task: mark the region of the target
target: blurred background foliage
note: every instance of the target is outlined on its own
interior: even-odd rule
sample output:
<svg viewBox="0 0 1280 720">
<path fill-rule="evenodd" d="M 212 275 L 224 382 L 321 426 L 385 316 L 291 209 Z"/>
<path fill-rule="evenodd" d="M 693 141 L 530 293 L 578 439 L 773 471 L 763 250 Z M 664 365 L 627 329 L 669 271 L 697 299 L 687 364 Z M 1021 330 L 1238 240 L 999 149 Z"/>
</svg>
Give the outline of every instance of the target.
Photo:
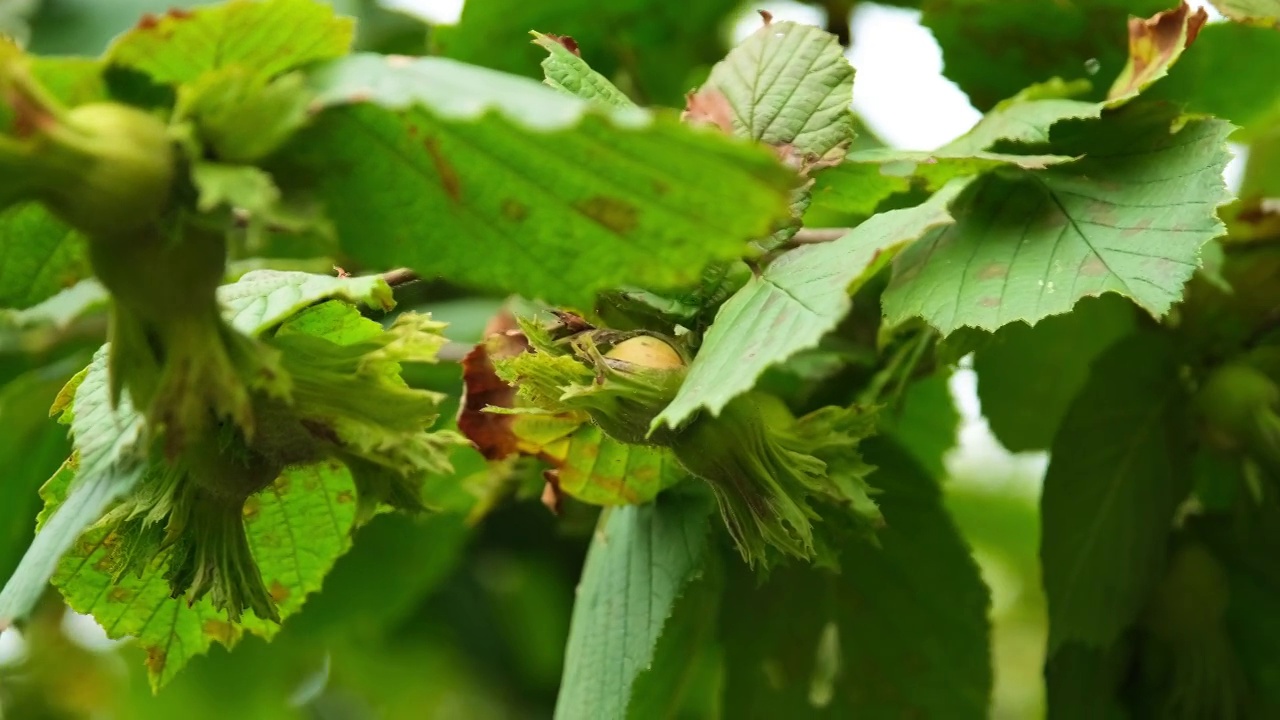
<svg viewBox="0 0 1280 720">
<path fill-rule="evenodd" d="M 534 467 L 506 487 L 483 486 L 480 456 L 468 451 L 455 457 L 459 480 L 433 500 L 453 511 L 418 519 L 385 515 L 360 531 L 352 550 L 326 580 L 324 588 L 271 644 L 249 637 L 230 653 L 220 647 L 197 659 L 157 696 L 151 696 L 137 649 L 107 640 L 91 620 L 69 613 L 52 593 L 29 626 L 0 635 L 0 716 L 25 719 L 306 718 L 337 720 L 372 718 L 544 718 L 553 712 L 574 592 L 594 520 L 594 510 L 573 504 L 557 519 L 536 500 L 542 486 Z M 736 0 L 672 3 L 659 0 L 444 0 L 331 0 L 338 11 L 358 17 L 358 49 L 409 54 L 437 54 L 538 78 L 541 52 L 529 42 L 528 30 L 572 35 L 591 64 L 641 103 L 677 106 L 735 40 L 755 26 L 757 4 L 779 17 L 821 24 L 846 42 L 856 68 L 855 98 L 877 97 L 915 110 L 908 122 L 862 128 L 861 144 L 929 147 L 966 130 L 982 110 L 1036 80 L 1098 75 L 1094 94 L 1101 94 L 1124 62 L 1124 19 L 1161 10 L 1170 2 L 1103 0 L 1075 3 L 936 0 L 865 3 L 854 0 L 744 4 Z M 977 412 L 973 373 L 963 367 L 954 377 L 924 380 L 911 387 L 897 424 L 899 439 L 944 482 L 948 507 L 970 543 L 993 594 L 995 685 L 993 718 L 1027 718 L 1042 714 L 1045 608 L 1037 567 L 1037 499 L 1043 456 L 1009 454 L 996 444 Z M 68 453 L 64 428 L 44 418 L 56 391 L 103 339 L 106 321 L 97 316 L 43 336 L 0 337 L 0 578 L 8 578 L 30 539 L 40 486 Z M 0 0 L 0 28 L 40 54 L 95 54 L 144 14 L 203 4 L 184 0 Z M 1210 82 L 1226 66 L 1255 79 L 1267 72 L 1263 63 L 1241 64 L 1240 57 L 1262 58 L 1280 39 L 1241 26 L 1210 27 L 1201 42 L 1213 50 L 1199 53 L 1160 91 L 1199 98 L 1200 107 L 1252 128 L 1273 122 L 1278 111 Z M 451 359 L 477 340 L 502 299 L 468 296 L 444 284 L 418 283 L 405 291 L 401 307 L 426 310 L 451 323 Z M 945 61 L 951 84 L 936 73 L 922 86 L 894 54 L 894 32 L 927 38 L 929 31 L 939 41 L 922 52 Z M 458 365 L 448 362 L 418 371 L 415 384 L 455 394 L 461 385 Z M 712 676 L 699 686 L 680 717 L 699 718 L 713 712 L 718 689 Z M 911 122 L 931 128 L 935 136 L 903 134 Z M 899 71 L 900 87 L 881 87 Z M 854 389 L 823 387 L 845 397 Z"/>
</svg>

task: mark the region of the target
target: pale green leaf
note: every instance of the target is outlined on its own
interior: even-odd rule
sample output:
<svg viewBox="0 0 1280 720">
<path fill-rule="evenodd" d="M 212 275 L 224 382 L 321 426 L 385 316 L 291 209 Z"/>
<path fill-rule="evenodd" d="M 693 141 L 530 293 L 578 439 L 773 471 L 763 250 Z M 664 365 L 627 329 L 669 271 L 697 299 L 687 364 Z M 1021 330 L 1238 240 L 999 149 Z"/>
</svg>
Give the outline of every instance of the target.
<svg viewBox="0 0 1280 720">
<path fill-rule="evenodd" d="M 78 612 L 92 615 L 112 639 L 131 635 L 145 651 L 151 684 L 156 690 L 168 682 L 190 659 L 207 651 L 215 641 L 232 648 L 246 630 L 267 638 L 274 636 L 281 626 L 246 615 L 241 627 L 229 622 L 225 614 L 214 609 L 208 597 L 190 606 L 184 599 L 171 599 L 163 558 L 138 575 L 126 574 L 113 581 L 109 549 L 114 537 L 101 528 L 87 533 L 61 561 L 54 581 L 70 606 Z M 354 488 L 348 472 L 339 466 L 325 464 L 289 470 L 265 490 L 249 499 L 245 509 L 245 529 L 253 555 L 282 619 L 299 611 L 308 595 L 319 590 L 325 574 L 350 545 L 350 530 L 355 515 Z M 56 494 L 48 501 L 58 502 Z"/>
<path fill-rule="evenodd" d="M 98 520 L 111 503 L 128 493 L 143 475 L 143 464 L 140 450 L 141 422 L 124 397 L 115 409 L 110 402 L 105 346 L 95 356 L 76 392 L 73 408 L 72 431 L 76 437 L 77 454 L 67 461 L 49 483 L 63 487 L 63 500 L 55 510 L 47 508 L 42 514 L 39 530 L 12 577 L 8 578 L 0 595 L 0 619 L 5 621 L 26 614 L 42 594 L 59 561 L 85 529 Z"/>
<path fill-rule="evenodd" d="M 799 153 L 823 156 L 840 144 L 853 139 L 853 119 L 850 109 L 854 72 L 835 37 L 819 28 L 790 22 L 767 23 L 735 48 L 712 69 L 710 76 L 699 92 L 715 91 L 723 95 L 732 111 L 734 132 L 771 145 L 792 145 Z"/>
<path fill-rule="evenodd" d="M 287 271 L 257 270 L 245 274 L 237 282 L 219 287 L 218 297 L 228 322 L 239 331 L 253 335 L 261 334 L 308 306 L 324 300 L 339 299 L 381 310 L 390 310 L 395 304 L 390 287 L 381 276 L 339 277 Z"/>
<path fill-rule="evenodd" d="M 98 281 L 91 279 L 82 280 L 39 303 L 21 310 L 0 310 L 0 324 L 7 322 L 16 328 L 23 329 L 53 328 L 59 330 L 66 329 L 74 321 L 93 310 L 105 308 L 110 296 Z"/>
<path fill-rule="evenodd" d="M 850 153 L 840 165 L 819 171 L 812 192 L 812 205 L 817 208 L 856 215 L 871 215 L 880 201 L 893 194 L 917 188 L 935 192 L 953 178 L 979 174 L 1001 168 L 1017 168 L 1036 170 L 1073 160 L 1070 156 L 1001 154 L 977 150 L 970 152 L 943 150 L 934 152 L 897 150 L 885 148 Z"/>
<path fill-rule="evenodd" d="M 41 205 L 29 203 L 0 211 L 0 307 L 29 308 L 90 275 L 84 238 L 57 219 Z"/>
<path fill-rule="evenodd" d="M 731 570 L 721 624 L 726 659 L 723 718 L 919 718 L 923 720 L 976 720 L 988 718 L 992 679 L 988 621 L 989 595 L 967 546 L 943 507 L 937 484 L 901 449 L 884 440 L 864 443 L 868 461 L 879 468 L 869 480 L 883 492 L 878 495 L 887 525 L 878 534 L 879 548 L 858 539 L 845 545 L 838 557 L 839 570 L 795 564 L 774 569 L 764 584 L 752 573 Z"/>
<path fill-rule="evenodd" d="M 115 40 L 107 54 L 110 62 L 143 72 L 161 84 L 179 84 L 191 82 L 209 72 L 233 66 L 252 70 L 256 77 L 267 78 L 318 61 L 341 56 L 349 50 L 354 31 L 352 19 L 336 17 L 331 7 L 314 0 L 232 0 L 214 7 L 173 11 L 139 24 Z"/>
<path fill-rule="evenodd" d="M 632 108 L 611 108 L 560 93 L 539 83 L 437 58 L 408 59 L 358 55 L 320 67 L 312 76 L 321 111 L 291 145 L 276 177 L 282 186 L 315 184 L 346 250 L 367 265 L 385 267 L 407 265 L 424 274 L 445 276 L 458 283 L 530 296 L 550 302 L 588 306 L 596 291 L 631 283 L 655 289 L 695 282 L 708 262 L 741 256 L 748 240 L 769 234 L 788 214 L 788 196 L 795 177 L 765 152 L 710 131 L 685 127 L 673 117 Z"/>
<path fill-rule="evenodd" d="M 1086 384 L 1067 411 L 1053 443 L 1042 496 L 1041 560 L 1049 615 L 1049 647 L 1051 653 L 1072 640 L 1096 648 L 1109 647 L 1135 618 L 1154 583 L 1159 579 L 1175 508 L 1189 490 L 1190 463 L 1186 453 L 1190 443 L 1181 424 L 1186 402 L 1171 346 L 1164 336 L 1142 332 L 1115 344 L 1095 361 Z"/>
<path fill-rule="evenodd" d="M 1104 103 L 1070 99 L 1089 88 L 1088 82 L 1067 83 L 1057 78 L 1025 88 L 1015 95 L 999 103 L 982 117 L 976 125 L 965 134 L 943 147 L 939 152 L 955 155 L 976 154 L 1001 142 L 1028 144 L 1047 144 L 1050 139 L 1050 131 L 1055 124 L 1072 119 L 1091 119 L 1099 117 L 1105 107 Z"/>
<path fill-rule="evenodd" d="M 1229 18 L 1235 21 L 1265 27 L 1280 28 L 1280 0 L 1211 0 L 1212 4 L 1221 12 Z"/>
<path fill-rule="evenodd" d="M 1047 318 L 1033 327 L 1019 322 L 1002 328 L 974 354 L 974 369 L 978 376 L 978 394 L 983 412 L 994 434 L 1007 449 L 1014 452 L 1047 449 L 1068 407 L 1088 377 L 1090 363 L 1111 344 L 1133 330 L 1136 320 L 1132 304 L 1116 296 L 1084 299 L 1068 314 Z"/>
<path fill-rule="evenodd" d="M 616 107 L 628 107 L 636 105 L 627 96 L 607 79 L 591 68 L 581 56 L 569 50 L 562 42 L 541 33 L 533 32 L 536 44 L 546 49 L 549 55 L 541 62 L 545 77 L 544 82 L 549 86 L 578 97 L 599 102 Z"/>
<path fill-rule="evenodd" d="M 71 450 L 64 428 L 48 420 L 48 411 L 59 391 L 73 373 L 79 369 L 82 359 L 77 355 L 18 375 L 0 389 L 0 426 L 5 430 L 0 436 L 0 467 L 4 468 L 4 502 L 0 502 L 0 578 L 10 578 L 31 539 L 34 528 L 33 520 L 40 507 L 39 486 L 56 471 Z"/>
<path fill-rule="evenodd" d="M 1224 143 L 1231 125 L 1214 119 L 1195 119 L 1171 131 L 1177 112 L 1163 106 L 1129 106 L 1099 122 L 1076 125 L 1053 144 L 1063 154 L 1086 156 L 1080 161 L 1014 177 L 990 175 L 975 182 L 951 208 L 957 222 L 910 246 L 895 258 L 894 277 L 884 296 L 885 316 L 892 325 L 918 315 L 945 334 L 965 326 L 993 329 L 1018 320 L 1032 324 L 1050 315 L 1068 312 L 1080 298 L 1115 291 L 1159 318 L 1181 297 L 1184 285 L 1199 265 L 1200 247 L 1223 232 L 1215 210 L 1228 198 L 1222 174 L 1230 155 Z"/>
<path fill-rule="evenodd" d="M 921 206 L 882 213 L 871 218 L 837 241 L 804 246 L 784 254 L 730 298 L 721 307 L 676 396 L 653 423 L 676 427 L 703 407 L 715 415 L 735 397 L 751 389 L 762 371 L 802 350 L 815 346 L 850 311 L 850 285 L 893 255 L 899 246 L 922 236 L 932 228 L 952 222 L 946 206 L 960 193 L 966 181 L 957 180 Z"/>
<path fill-rule="evenodd" d="M 702 496 L 668 492 L 647 505 L 615 507 L 603 519 L 588 553 L 578 590 L 565 657 L 565 666 L 556 706 L 556 720 L 620 720 L 626 717 L 636 678 L 649 668 L 666 621 L 689 582 L 701 575 L 706 558 L 711 504 Z"/>
</svg>

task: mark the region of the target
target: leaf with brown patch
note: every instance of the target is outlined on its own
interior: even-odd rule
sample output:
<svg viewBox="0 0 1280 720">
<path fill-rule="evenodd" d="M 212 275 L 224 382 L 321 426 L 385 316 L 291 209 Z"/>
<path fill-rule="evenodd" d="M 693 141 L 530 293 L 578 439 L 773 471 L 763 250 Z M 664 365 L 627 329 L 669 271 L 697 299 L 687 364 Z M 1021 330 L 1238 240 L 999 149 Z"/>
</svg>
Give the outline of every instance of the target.
<svg viewBox="0 0 1280 720">
<path fill-rule="evenodd" d="M 1167 74 L 1169 69 L 1182 53 L 1195 39 L 1200 29 L 1208 19 L 1207 11 L 1201 6 L 1193 12 L 1185 0 L 1177 8 L 1159 13 L 1148 19 L 1130 18 L 1128 23 L 1129 35 L 1129 62 L 1114 82 L 1108 94 L 1109 101 L 1125 100 L 1137 96 L 1142 90 Z"/>
</svg>

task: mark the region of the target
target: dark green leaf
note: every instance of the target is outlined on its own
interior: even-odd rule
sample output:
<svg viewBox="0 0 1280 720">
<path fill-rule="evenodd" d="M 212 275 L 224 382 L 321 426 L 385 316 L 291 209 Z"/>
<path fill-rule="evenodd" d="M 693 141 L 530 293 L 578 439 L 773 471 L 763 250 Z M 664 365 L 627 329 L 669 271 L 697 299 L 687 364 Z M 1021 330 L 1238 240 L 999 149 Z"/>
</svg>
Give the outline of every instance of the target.
<svg viewBox="0 0 1280 720">
<path fill-rule="evenodd" d="M 634 283 L 656 289 L 696 281 L 707 262 L 741 256 L 748 240 L 767 235 L 788 213 L 788 195 L 795 178 L 765 153 L 711 132 L 688 128 L 664 113 L 656 116 L 635 108 L 611 109 L 554 91 L 538 83 L 436 58 L 411 60 L 359 55 L 321 67 L 312 78 L 323 110 L 310 128 L 298 136 L 287 154 L 295 182 L 316 182 L 346 250 L 373 266 L 408 265 L 427 275 L 442 274 L 454 282 L 588 307 L 596 290 Z"/>
<path fill-rule="evenodd" d="M 998 0 L 924 0 L 922 21 L 934 34 L 942 49 L 946 76 L 957 83 L 978 109 L 985 110 L 1029 85 L 1057 77 L 1072 80 L 1093 75 L 1105 81 L 1099 84 L 1098 97 L 1109 80 L 1119 74 L 1126 61 L 1126 22 L 1129 16 L 1147 17 L 1168 7 L 1166 0 L 1087 0 L 1065 4 L 1051 0 L 1026 0 L 1011 3 Z"/>
<path fill-rule="evenodd" d="M 712 505 L 701 495 L 666 493 L 647 505 L 618 507 L 609 511 L 590 548 L 578 590 L 565 659 L 565 667 L 556 709 L 556 719 L 612 720 L 626 717 L 637 678 L 649 668 L 669 615 L 691 580 L 703 573 Z"/>
<path fill-rule="evenodd" d="M 883 442 L 866 444 L 868 460 L 880 469 L 869 480 L 878 488 L 887 526 L 878 535 L 881 547 L 854 541 L 839 556 L 840 573 L 818 567 L 788 566 L 776 569 L 762 586 L 753 574 L 732 567 L 721 624 L 727 662 L 724 718 L 918 718 L 922 720 L 987 718 L 992 679 L 987 623 L 988 595 L 968 550 L 942 506 L 937 484 L 899 447 Z"/>
<path fill-rule="evenodd" d="M 817 345 L 822 336 L 836 326 L 850 309 L 850 285 L 890 259 L 899 247 L 952 220 L 946 208 L 966 184 L 959 179 L 920 206 L 888 212 L 873 217 L 837 241 L 805 246 L 785 253 L 743 287 L 721 307 L 677 395 L 654 421 L 674 428 L 703 407 L 715 415 L 733 398 L 751 389 L 762 371 L 800 351 Z"/>
<path fill-rule="evenodd" d="M 1178 114 L 1166 106 L 1129 106 L 1099 122 L 1078 124 L 1051 146 L 1059 153 L 1086 157 L 1076 162 L 1010 178 L 990 174 L 971 185 L 951 209 L 957 223 L 907 247 L 895 260 L 893 279 L 883 298 L 887 320 L 894 324 L 919 315 L 945 334 L 965 326 L 994 329 L 1019 320 L 1032 324 L 1048 316 L 1069 311 L 1079 299 L 1112 291 L 1130 298 L 1157 318 L 1164 315 L 1181 296 L 1184 285 L 1199 265 L 1200 247 L 1223 232 L 1215 210 L 1228 198 L 1222 174 L 1229 157 L 1224 141 L 1232 127 L 1221 120 L 1193 119 L 1171 131 Z"/>
<path fill-rule="evenodd" d="M 1048 448 L 1068 407 L 1088 377 L 1090 363 L 1111 344 L 1131 331 L 1135 324 L 1133 305 L 1114 295 L 1082 300 L 1069 314 L 1047 318 L 1033 327 L 1019 322 L 1002 328 L 975 353 L 974 368 L 978 375 L 978 393 L 983 412 L 994 434 L 1008 450 L 1015 452 Z"/>
<path fill-rule="evenodd" d="M 1139 333 L 1112 346 L 1095 361 L 1086 384 L 1067 411 L 1054 440 L 1043 490 L 1041 555 L 1050 622 L 1049 641 L 1050 654 L 1071 641 L 1100 649 L 1115 643 L 1139 611 L 1151 586 L 1159 579 L 1174 510 L 1189 490 L 1190 461 L 1181 423 L 1186 401 L 1168 339 L 1152 333 Z"/>
<path fill-rule="evenodd" d="M 1230 23 L 1218 23 L 1204 26 L 1193 44 L 1166 78 L 1147 91 L 1144 97 L 1172 100 L 1184 104 L 1188 111 L 1212 114 L 1225 119 L 1242 128 L 1244 133 L 1257 134 L 1275 126 L 1280 120 L 1280 88 L 1268 64 L 1258 62 L 1258 58 L 1280 57 L 1280 32 Z"/>
<path fill-rule="evenodd" d="M 961 418 L 950 389 L 949 381 L 951 376 L 949 372 L 938 372 L 908 385 L 897 413 L 893 415 L 886 432 L 905 448 L 930 476 L 937 478 L 946 477 L 945 456 L 956 445 Z"/>
<path fill-rule="evenodd" d="M 649 0 L 620 0 L 603 5 L 593 0 L 561 0 L 557 2 L 528 2 L 524 0 L 468 0 L 456 26 L 433 28 L 431 41 L 437 53 L 458 60 L 516 74 L 535 75 L 543 52 L 528 41 L 530 30 L 572 37 L 590 65 L 643 104 L 678 105 L 686 92 L 701 80 L 700 71 L 719 60 L 726 50 L 721 29 L 728 15 L 739 6 L 737 0 L 704 0 L 694 3 L 654 3 Z"/>
</svg>

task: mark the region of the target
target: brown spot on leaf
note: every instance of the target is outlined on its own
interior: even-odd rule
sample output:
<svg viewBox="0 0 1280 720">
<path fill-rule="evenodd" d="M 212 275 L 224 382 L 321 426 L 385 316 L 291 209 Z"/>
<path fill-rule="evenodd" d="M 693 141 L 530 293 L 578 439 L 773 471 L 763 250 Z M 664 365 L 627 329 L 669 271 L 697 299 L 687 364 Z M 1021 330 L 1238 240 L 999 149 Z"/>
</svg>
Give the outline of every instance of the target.
<svg viewBox="0 0 1280 720">
<path fill-rule="evenodd" d="M 578 42 L 572 37 L 567 35 L 545 34 L 546 38 L 561 45 L 575 56 L 581 56 L 580 48 Z"/>
<path fill-rule="evenodd" d="M 1205 8 L 1198 8 L 1193 12 L 1185 1 L 1176 8 L 1161 12 L 1147 19 L 1130 18 L 1128 23 L 1129 41 L 1129 61 L 1107 96 L 1111 99 L 1124 98 L 1136 93 L 1163 75 L 1167 69 L 1195 39 L 1200 29 L 1209 18 Z"/>
<path fill-rule="evenodd" d="M 146 652 L 146 656 L 145 663 L 150 674 L 158 676 L 163 672 L 167 661 L 167 652 L 159 646 L 149 646 L 145 648 Z"/>
<path fill-rule="evenodd" d="M 491 406 L 507 408 L 514 407 L 516 390 L 497 376 L 493 363 L 495 359 L 513 357 L 529 349 L 527 342 L 517 328 L 514 316 L 505 308 L 492 318 L 486 328 L 486 338 L 472 349 L 462 360 L 464 390 L 457 419 L 458 428 L 488 460 L 496 460 L 516 454 L 519 442 L 511 429 L 514 416 L 484 412 L 484 408 Z"/>
<path fill-rule="evenodd" d="M 347 96 L 347 100 L 352 103 L 364 103 L 370 101 L 373 96 L 369 90 L 361 89 L 352 92 Z"/>
<path fill-rule="evenodd" d="M 1136 236 L 1144 232 L 1151 226 L 1152 222 L 1151 218 L 1145 218 L 1133 226 L 1124 229 L 1120 236 L 1128 238 Z"/>
<path fill-rule="evenodd" d="M 115 586 L 107 593 L 107 597 L 110 602 L 117 603 L 124 603 L 129 601 L 133 597 L 133 592 L 127 588 Z"/>
<path fill-rule="evenodd" d="M 1087 212 L 1090 219 L 1095 222 L 1106 225 L 1113 225 L 1116 221 L 1116 208 L 1113 204 L 1103 201 L 1091 201 L 1088 205 Z"/>
<path fill-rule="evenodd" d="M 343 490 L 336 494 L 335 500 L 340 504 L 349 504 L 355 501 L 354 494 L 349 490 Z"/>
<path fill-rule="evenodd" d="M 461 201 L 461 189 L 459 177 L 456 170 L 443 154 L 440 148 L 438 139 L 434 137 L 427 137 L 424 141 L 424 146 L 430 156 L 441 181 L 442 186 L 445 192 L 455 203 Z"/>
<path fill-rule="evenodd" d="M 184 20 L 192 18 L 195 14 L 190 11 L 180 8 L 175 7 L 169 9 L 166 13 L 167 16 L 175 20 Z"/>
<path fill-rule="evenodd" d="M 245 502 L 242 513 L 244 520 L 249 521 L 256 517 L 260 511 L 260 501 L 257 496 L 250 496 Z"/>
<path fill-rule="evenodd" d="M 210 619 L 205 621 L 202 627 L 202 631 L 204 635 L 228 647 L 232 645 L 235 640 L 237 635 L 235 627 L 229 623 L 224 621 L 214 619 Z"/>
<path fill-rule="evenodd" d="M 697 126 L 706 125 L 714 126 L 727 134 L 733 134 L 734 130 L 733 121 L 733 110 L 727 98 L 717 90 L 710 88 L 703 88 L 696 92 L 691 92 L 686 95 L 686 107 L 681 116 L 681 120 L 688 124 Z"/>
<path fill-rule="evenodd" d="M 155 15 L 151 13 L 144 13 L 140 18 L 136 26 L 138 30 L 147 31 L 156 28 L 160 23 L 160 19 Z"/>
<path fill-rule="evenodd" d="M 109 554 L 101 557 L 93 564 L 95 570 L 101 573 L 112 573 L 114 569 L 114 563 Z"/>
<path fill-rule="evenodd" d="M 619 235 L 626 235 L 636 228 L 639 218 L 638 210 L 632 203 L 616 198 L 600 195 L 596 195 L 574 203 L 573 207 L 581 213 L 598 224 Z"/>
<path fill-rule="evenodd" d="M 978 279 L 983 280 L 997 279 L 1005 277 L 1008 271 L 1008 264 L 998 262 L 989 264 L 980 269 L 977 275 Z"/>
<path fill-rule="evenodd" d="M 1002 301 L 999 298 L 987 296 L 989 297 L 984 297 L 979 300 L 979 306 L 987 308 L 993 308 L 1000 307 Z"/>
<path fill-rule="evenodd" d="M 528 216 L 530 208 L 522 202 L 512 198 L 502 200 L 501 211 L 504 217 L 511 221 L 519 223 L 524 221 Z"/>
<path fill-rule="evenodd" d="M 1107 269 L 1105 264 L 1098 255 L 1090 255 L 1081 266 L 1080 271 L 1081 275 L 1089 277 L 1099 277 L 1107 274 Z"/>
<path fill-rule="evenodd" d="M 274 580 L 269 587 L 269 593 L 273 601 L 277 603 L 281 603 L 288 599 L 291 593 L 290 589 L 283 585 L 279 580 Z"/>
</svg>

